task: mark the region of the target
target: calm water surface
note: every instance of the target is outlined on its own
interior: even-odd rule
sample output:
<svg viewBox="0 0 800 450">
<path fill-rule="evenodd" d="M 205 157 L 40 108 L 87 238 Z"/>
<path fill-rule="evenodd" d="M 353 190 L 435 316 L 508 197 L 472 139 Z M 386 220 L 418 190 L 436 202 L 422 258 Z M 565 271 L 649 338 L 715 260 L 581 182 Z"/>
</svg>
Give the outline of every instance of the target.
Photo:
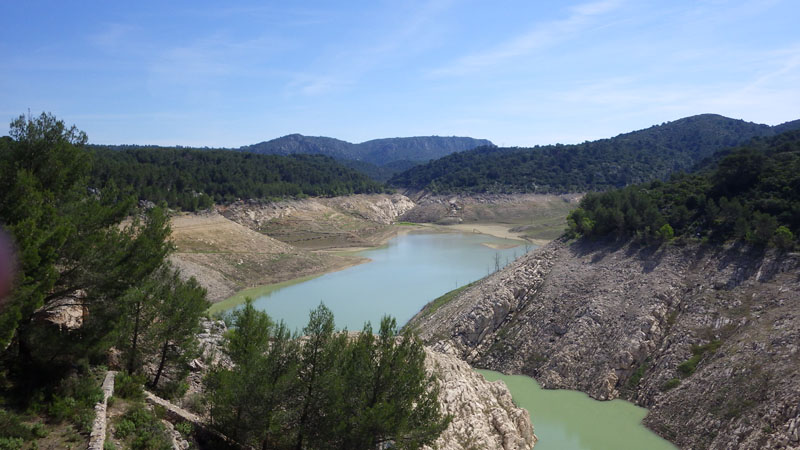
<svg viewBox="0 0 800 450">
<path fill-rule="evenodd" d="M 535 446 L 535 450 L 676 450 L 676 447 L 649 430 L 640 423 L 648 411 L 624 400 L 598 401 L 581 392 L 565 390 L 543 390 L 533 378 L 519 375 L 511 376 L 488 370 L 477 370 L 490 381 L 503 380 L 509 388 L 515 403 L 529 411 L 534 428 L 539 440 Z"/>
<path fill-rule="evenodd" d="M 333 311 L 338 329 L 361 330 L 367 320 L 377 328 L 383 315 L 387 314 L 396 318 L 399 326 L 403 325 L 428 302 L 449 291 L 487 275 L 487 271 L 494 271 L 496 254 L 501 267 L 524 253 L 525 246 L 496 250 L 484 244 L 507 244 L 515 242 L 478 234 L 450 233 L 413 233 L 394 238 L 384 247 L 357 253 L 373 261 L 278 290 L 255 300 L 255 307 L 265 311 L 276 319 L 283 319 L 291 330 L 300 329 L 307 323 L 309 311 L 323 302 Z"/>
<path fill-rule="evenodd" d="M 373 261 L 287 287 L 255 300 L 255 306 L 275 318 L 284 320 L 291 329 L 301 330 L 307 321 L 309 311 L 323 302 L 334 312 L 337 327 L 359 331 L 367 320 L 376 326 L 385 313 L 394 316 L 400 325 L 404 324 L 429 301 L 451 290 L 485 276 L 494 269 L 496 254 L 501 267 L 524 253 L 524 247 L 496 250 L 484 244 L 501 244 L 510 242 L 480 234 L 439 233 L 435 234 L 408 234 L 391 240 L 387 246 L 358 253 Z M 580 392 L 560 390 L 542 390 L 532 378 L 521 376 L 506 376 L 495 372 L 480 371 L 489 380 L 503 379 L 509 387 L 516 403 L 529 410 L 539 440 L 535 450 L 675 450 L 673 446 L 640 424 L 647 410 L 621 400 L 606 402 L 595 401 Z"/>
</svg>

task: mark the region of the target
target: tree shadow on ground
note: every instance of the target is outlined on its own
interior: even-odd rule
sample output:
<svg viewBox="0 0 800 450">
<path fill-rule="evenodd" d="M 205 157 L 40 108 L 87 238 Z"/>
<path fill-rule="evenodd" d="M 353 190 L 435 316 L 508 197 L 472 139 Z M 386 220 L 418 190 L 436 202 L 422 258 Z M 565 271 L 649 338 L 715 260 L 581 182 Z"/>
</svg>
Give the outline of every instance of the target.
<svg viewBox="0 0 800 450">
<path fill-rule="evenodd" d="M 591 257 L 590 261 L 594 264 L 600 262 L 609 256 L 624 250 L 625 257 L 634 258 L 638 260 L 642 263 L 643 271 L 648 273 L 654 270 L 661 262 L 665 253 L 663 245 L 638 242 L 631 238 L 626 236 L 610 236 L 594 239 L 582 238 L 571 244 L 570 248 L 574 257 Z"/>
</svg>

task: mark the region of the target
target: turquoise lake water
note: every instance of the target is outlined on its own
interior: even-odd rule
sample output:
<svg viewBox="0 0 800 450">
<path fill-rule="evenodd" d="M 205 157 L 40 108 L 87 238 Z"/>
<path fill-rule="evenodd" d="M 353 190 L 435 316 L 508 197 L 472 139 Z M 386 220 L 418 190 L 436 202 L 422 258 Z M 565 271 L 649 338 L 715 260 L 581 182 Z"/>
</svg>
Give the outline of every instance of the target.
<svg viewBox="0 0 800 450">
<path fill-rule="evenodd" d="M 338 329 L 361 330 L 367 320 L 377 327 L 383 315 L 388 314 L 396 318 L 399 326 L 403 325 L 427 303 L 445 293 L 483 277 L 494 271 L 496 258 L 501 267 L 524 253 L 524 246 L 500 250 L 491 248 L 485 244 L 507 244 L 511 242 L 484 235 L 456 233 L 416 234 L 412 233 L 393 239 L 384 247 L 358 253 L 373 261 L 284 288 L 255 300 L 255 306 L 278 320 L 284 320 L 291 330 L 301 330 L 308 320 L 308 312 L 323 302 L 333 311 Z M 621 400 L 606 402 L 597 401 L 580 392 L 561 390 L 542 390 L 532 378 L 521 376 L 506 376 L 495 372 L 478 371 L 490 380 L 503 379 L 508 386 L 516 403 L 529 411 L 539 440 L 535 450 L 675 450 L 672 445 L 640 424 L 647 410 Z"/>
<path fill-rule="evenodd" d="M 677 448 L 642 425 L 641 422 L 648 410 L 622 400 L 598 401 L 581 392 L 565 390 L 543 390 L 533 378 L 520 375 L 508 376 L 494 371 L 477 370 L 490 381 L 503 380 L 509 388 L 515 403 L 529 411 L 538 440 L 534 450 L 676 450 Z"/>
<path fill-rule="evenodd" d="M 494 271 L 496 254 L 501 267 L 524 253 L 525 246 L 496 250 L 484 244 L 508 244 L 518 243 L 485 235 L 465 233 L 412 233 L 392 239 L 386 246 L 357 253 L 373 261 L 340 271 L 326 274 L 305 282 L 287 287 L 255 300 L 256 308 L 263 310 L 277 320 L 283 319 L 291 330 L 300 329 L 307 323 L 309 311 L 316 307 L 322 302 L 333 311 L 338 329 L 361 330 L 365 322 L 369 320 L 376 329 L 383 315 L 388 314 L 396 318 L 399 326 L 403 325 L 428 302 L 458 287 L 486 276 L 489 271 Z"/>
</svg>

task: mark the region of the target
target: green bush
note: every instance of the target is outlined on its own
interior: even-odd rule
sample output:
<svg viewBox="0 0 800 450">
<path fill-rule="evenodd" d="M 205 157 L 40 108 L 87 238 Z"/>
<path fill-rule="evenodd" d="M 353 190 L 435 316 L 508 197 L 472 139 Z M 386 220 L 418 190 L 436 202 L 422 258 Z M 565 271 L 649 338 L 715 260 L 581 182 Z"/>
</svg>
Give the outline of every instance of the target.
<svg viewBox="0 0 800 450">
<path fill-rule="evenodd" d="M 172 450 L 172 443 L 162 435 L 151 433 L 141 433 L 143 434 L 138 434 L 131 444 L 131 449 L 136 450 Z"/>
<path fill-rule="evenodd" d="M 787 227 L 782 225 L 777 228 L 774 233 L 772 240 L 773 244 L 777 247 L 784 250 L 791 249 L 792 246 L 795 239 L 794 234 Z"/>
<path fill-rule="evenodd" d="M 136 430 L 136 426 L 134 422 L 128 419 L 122 418 L 115 426 L 115 435 L 118 437 L 123 439 L 133 434 Z"/>
<path fill-rule="evenodd" d="M 115 395 L 130 400 L 136 401 L 143 400 L 144 396 L 143 386 L 145 381 L 144 377 L 139 375 L 132 375 L 125 372 L 118 372 L 115 377 Z"/>
<path fill-rule="evenodd" d="M 678 386 L 681 382 L 682 381 L 678 378 L 672 378 L 663 384 L 661 388 L 662 391 L 667 391 L 672 389 Z"/>
<path fill-rule="evenodd" d="M 18 450 L 22 448 L 24 441 L 22 438 L 12 438 L 0 437 L 0 450 Z"/>
<path fill-rule="evenodd" d="M 27 425 L 22 423 L 21 418 L 16 414 L 0 409 L 0 437 L 7 438 L 29 438 L 31 431 Z"/>
<path fill-rule="evenodd" d="M 43 438 L 47 436 L 48 432 L 44 425 L 40 423 L 36 423 L 30 427 L 30 429 L 33 435 L 33 437 L 38 438 Z"/>
<path fill-rule="evenodd" d="M 62 422 L 70 418 L 75 410 L 77 403 L 75 399 L 71 397 L 63 397 L 56 395 L 53 398 L 48 410 L 48 414 L 50 418 L 57 422 Z"/>
<path fill-rule="evenodd" d="M 179 432 L 184 436 L 188 436 L 192 434 L 194 430 L 194 426 L 191 423 L 187 422 L 182 422 L 175 425 L 175 429 Z"/>
<path fill-rule="evenodd" d="M 95 414 L 94 408 L 79 408 L 72 416 L 71 420 L 78 430 L 85 433 L 90 433 L 94 424 Z"/>
<path fill-rule="evenodd" d="M 206 410 L 203 397 L 200 393 L 193 393 L 188 396 L 184 402 L 183 407 L 188 410 L 194 413 L 199 414 L 204 414 Z"/>
<path fill-rule="evenodd" d="M 80 377 L 75 376 L 66 378 L 60 383 L 47 408 L 47 415 L 56 422 L 68 421 L 74 424 L 80 432 L 90 432 L 95 416 L 94 405 L 103 399 L 103 394 L 96 380 L 88 374 Z"/>
<path fill-rule="evenodd" d="M 22 443 L 33 441 L 47 436 L 47 431 L 43 425 L 39 423 L 31 425 L 22 422 L 22 417 L 16 414 L 0 409 L 0 450 L 15 449 L 21 448 Z"/>
<path fill-rule="evenodd" d="M 158 394 L 163 398 L 172 399 L 172 400 L 180 398 L 188 391 L 189 385 L 185 381 L 177 380 L 175 381 L 171 381 L 164 383 L 162 387 L 158 389 Z"/>
<path fill-rule="evenodd" d="M 721 340 L 715 340 L 700 346 L 693 346 L 692 349 L 693 356 L 688 360 L 680 364 L 677 369 L 683 378 L 687 377 L 691 375 L 696 371 L 697 365 L 703 358 L 706 353 L 714 354 L 721 345 Z"/>
<path fill-rule="evenodd" d="M 129 409 L 117 423 L 115 427 L 115 435 L 119 438 L 129 440 L 130 448 L 142 450 L 167 450 L 172 448 L 171 442 L 165 434 L 164 428 L 159 419 L 154 413 L 145 409 L 143 405 L 139 404 L 135 404 Z"/>
<path fill-rule="evenodd" d="M 642 362 L 632 374 L 627 383 L 628 388 L 635 389 L 638 385 L 640 381 L 644 374 L 650 366 L 651 361 L 648 357 L 644 362 Z"/>
<path fill-rule="evenodd" d="M 657 237 L 664 241 L 668 241 L 674 238 L 674 231 L 672 227 L 668 224 L 664 224 L 657 232 Z"/>
</svg>

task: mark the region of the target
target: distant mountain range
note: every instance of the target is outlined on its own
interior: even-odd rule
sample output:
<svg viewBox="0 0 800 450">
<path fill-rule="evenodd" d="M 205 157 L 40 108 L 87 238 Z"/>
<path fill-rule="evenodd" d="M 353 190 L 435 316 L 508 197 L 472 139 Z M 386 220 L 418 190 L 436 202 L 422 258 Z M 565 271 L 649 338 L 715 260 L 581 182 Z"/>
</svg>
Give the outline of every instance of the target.
<svg viewBox="0 0 800 450">
<path fill-rule="evenodd" d="M 437 136 L 377 139 L 356 144 L 329 137 L 315 137 L 293 134 L 236 149 L 217 149 L 238 152 L 285 156 L 297 154 L 323 155 L 333 158 L 340 164 L 394 187 L 440 193 L 494 192 L 499 193 L 533 192 L 546 193 L 599 191 L 657 179 L 665 179 L 675 171 L 688 171 L 716 152 L 744 144 L 757 137 L 768 137 L 800 128 L 800 120 L 772 126 L 737 120 L 714 114 L 704 114 L 685 118 L 610 138 L 573 145 L 558 144 L 525 148 L 503 148 L 494 146 L 489 140 L 466 137 L 443 137 Z M 126 145 L 96 146 L 115 150 L 164 149 L 168 147 Z M 176 150 L 189 150 L 179 146 Z"/>
<path fill-rule="evenodd" d="M 421 163 L 440 158 L 447 155 L 479 147 L 494 147 L 490 140 L 465 137 L 446 137 L 442 136 L 406 137 L 376 139 L 356 144 L 334 138 L 321 136 L 317 137 L 298 134 L 291 134 L 279 138 L 237 148 L 227 148 L 167 147 L 144 145 L 101 145 L 95 146 L 116 150 L 125 150 L 167 148 L 209 150 L 227 150 L 258 154 L 277 155 L 312 154 L 330 156 L 345 166 L 358 171 L 377 181 L 384 182 L 394 175 Z"/>
<path fill-rule="evenodd" d="M 263 154 L 285 155 L 302 153 L 309 154 L 321 154 L 335 158 L 347 166 L 364 172 L 376 179 L 386 180 L 392 175 L 421 163 L 440 158 L 447 155 L 483 146 L 495 146 L 490 140 L 465 137 L 451 137 L 435 136 L 376 139 L 356 144 L 333 138 L 305 136 L 298 134 L 291 134 L 286 136 L 252 145 L 240 147 L 239 151 Z"/>
<path fill-rule="evenodd" d="M 573 145 L 554 145 L 519 148 L 482 147 L 446 156 L 434 161 L 418 165 L 396 175 L 389 180 L 390 185 L 436 193 L 477 192 L 574 192 L 603 190 L 656 179 L 664 179 L 672 172 L 689 170 L 704 159 L 723 149 L 744 144 L 757 137 L 767 137 L 800 128 L 800 120 L 772 127 L 733 119 L 713 114 L 705 114 L 685 118 L 610 138 Z"/>
</svg>

